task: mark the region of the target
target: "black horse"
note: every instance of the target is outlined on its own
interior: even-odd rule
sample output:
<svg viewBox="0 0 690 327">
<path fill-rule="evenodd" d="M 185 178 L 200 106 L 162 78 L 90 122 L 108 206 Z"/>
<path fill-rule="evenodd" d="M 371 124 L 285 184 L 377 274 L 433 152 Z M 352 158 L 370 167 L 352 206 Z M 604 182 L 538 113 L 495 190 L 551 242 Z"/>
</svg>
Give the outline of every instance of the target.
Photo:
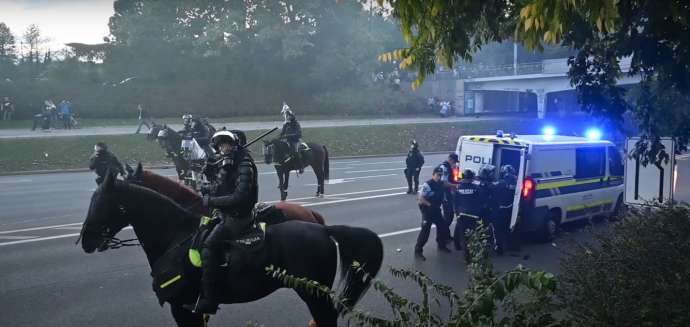
<svg viewBox="0 0 690 327">
<path fill-rule="evenodd" d="M 147 135 L 147 140 L 154 140 L 166 151 L 166 156 L 173 161 L 179 180 L 184 180 L 190 168 L 190 163 L 183 158 L 180 149 L 182 138 L 182 136 L 173 129 L 165 125 L 154 124 Z"/>
<path fill-rule="evenodd" d="M 372 279 L 379 271 L 383 257 L 383 250 L 380 238 L 368 229 L 343 226 L 326 226 L 298 221 L 290 221 L 267 226 L 263 245 L 250 254 L 244 253 L 244 258 L 235 262 L 243 265 L 241 277 L 232 279 L 228 275 L 221 286 L 226 292 L 222 303 L 240 303 L 258 300 L 285 286 L 279 281 L 267 274 L 266 267 L 272 266 L 284 269 L 291 275 L 319 282 L 323 285 L 332 286 L 336 274 L 338 252 L 335 241 L 340 252 L 341 274 L 345 287 L 341 290 L 347 304 L 354 306 L 368 288 Z M 109 174 L 92 196 L 90 206 L 80 236 L 83 250 L 87 253 L 119 247 L 115 235 L 126 226 L 131 225 L 147 256 L 150 265 L 154 267 L 161 257 L 168 258 L 170 253 L 180 253 L 174 257 L 184 268 L 183 287 L 166 301 L 170 303 L 171 311 L 178 326 L 205 326 L 204 316 L 185 310 L 182 305 L 196 303 L 200 286 L 198 269 L 191 265 L 183 245 L 184 252 L 169 252 L 180 247 L 197 230 L 201 217 L 184 209 L 172 200 L 149 189 L 117 180 Z M 328 297 L 311 295 L 308 290 L 296 289 L 297 294 L 307 305 L 314 320 L 309 324 L 324 327 L 337 326 L 338 314 L 341 308 L 337 308 Z M 363 269 L 349 269 L 356 261 Z"/>
<path fill-rule="evenodd" d="M 311 166 L 317 178 L 317 189 L 316 196 L 321 197 L 324 193 L 324 181 L 329 179 L 329 155 L 326 146 L 314 143 L 306 143 L 308 149 L 302 152 L 302 159 L 301 165 L 291 159 L 290 153 L 291 153 L 289 144 L 285 141 L 280 139 L 275 139 L 268 141 L 264 141 L 264 146 L 263 150 L 266 164 L 273 163 L 279 178 L 279 183 L 278 187 L 281 194 L 281 200 L 286 200 L 289 183 L 289 172 Z"/>
</svg>

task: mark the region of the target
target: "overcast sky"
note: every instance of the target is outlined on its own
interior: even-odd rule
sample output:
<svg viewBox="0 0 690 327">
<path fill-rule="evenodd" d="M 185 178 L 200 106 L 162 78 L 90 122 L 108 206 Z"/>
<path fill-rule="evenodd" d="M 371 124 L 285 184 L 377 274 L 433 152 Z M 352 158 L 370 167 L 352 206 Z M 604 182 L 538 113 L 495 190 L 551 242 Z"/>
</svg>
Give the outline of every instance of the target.
<svg viewBox="0 0 690 327">
<path fill-rule="evenodd" d="M 103 37 L 109 34 L 108 25 L 108 18 L 113 15 L 113 0 L 0 0 L 0 22 L 4 22 L 11 30 L 19 42 L 23 33 L 28 25 L 35 24 L 39 27 L 44 37 L 50 38 L 49 47 L 53 50 L 63 49 L 65 43 L 75 42 L 88 43 L 98 43 L 103 42 Z"/>
</svg>

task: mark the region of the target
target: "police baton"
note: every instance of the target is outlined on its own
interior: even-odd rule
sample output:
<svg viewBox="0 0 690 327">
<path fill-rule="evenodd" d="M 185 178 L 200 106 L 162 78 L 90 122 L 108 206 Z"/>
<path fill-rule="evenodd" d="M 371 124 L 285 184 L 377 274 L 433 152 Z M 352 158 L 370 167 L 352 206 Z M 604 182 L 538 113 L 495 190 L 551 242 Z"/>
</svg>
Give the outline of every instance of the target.
<svg viewBox="0 0 690 327">
<path fill-rule="evenodd" d="M 274 128 L 262 134 L 253 140 L 242 146 L 242 149 L 246 149 L 247 148 L 258 141 L 275 131 L 278 130 L 278 127 L 274 127 Z"/>
</svg>

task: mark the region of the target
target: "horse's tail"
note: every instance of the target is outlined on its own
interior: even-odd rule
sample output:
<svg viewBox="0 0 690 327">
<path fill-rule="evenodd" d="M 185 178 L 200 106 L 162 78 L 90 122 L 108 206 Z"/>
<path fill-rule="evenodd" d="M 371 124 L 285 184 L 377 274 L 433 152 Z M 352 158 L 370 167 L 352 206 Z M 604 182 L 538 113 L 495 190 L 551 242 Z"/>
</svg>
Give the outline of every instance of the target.
<svg viewBox="0 0 690 327">
<path fill-rule="evenodd" d="M 313 210 L 311 210 L 312 215 L 315 219 L 317 223 L 321 225 L 325 225 L 325 220 L 323 216 L 319 213 Z"/>
<path fill-rule="evenodd" d="M 338 243 L 338 247 L 340 252 L 341 268 L 341 279 L 340 284 L 342 288 L 339 295 L 343 299 L 345 304 L 350 308 L 354 307 L 368 289 L 372 280 L 377 274 L 381 266 L 383 258 L 383 246 L 379 237 L 373 231 L 363 228 L 338 225 L 339 226 L 325 226 L 328 232 Z M 342 312 L 344 308 L 338 305 L 338 311 Z"/>
<path fill-rule="evenodd" d="M 324 171 L 324 178 L 325 180 L 329 180 L 329 154 L 327 149 L 325 145 L 323 145 L 324 155 L 324 161 L 323 165 Z"/>
</svg>

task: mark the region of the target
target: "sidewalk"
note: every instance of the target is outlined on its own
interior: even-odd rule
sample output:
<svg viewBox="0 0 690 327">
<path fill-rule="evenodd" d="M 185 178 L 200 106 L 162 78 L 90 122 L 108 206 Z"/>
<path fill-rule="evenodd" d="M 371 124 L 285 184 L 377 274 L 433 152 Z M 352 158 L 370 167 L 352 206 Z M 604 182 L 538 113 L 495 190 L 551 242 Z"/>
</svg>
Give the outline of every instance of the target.
<svg viewBox="0 0 690 327">
<path fill-rule="evenodd" d="M 391 118 L 357 119 L 317 120 L 310 120 L 300 121 L 302 128 L 327 127 L 364 126 L 387 125 L 419 124 L 438 123 L 461 122 L 470 122 L 505 119 L 509 117 L 482 117 L 478 118 L 472 117 L 433 118 L 423 117 L 412 117 L 410 118 Z M 137 125 L 129 126 L 95 127 L 88 127 L 79 129 L 67 130 L 61 130 L 63 129 L 43 131 L 40 130 L 32 131 L 25 129 L 8 129 L 0 130 L 0 139 L 14 139 L 71 136 L 112 135 L 123 135 L 132 134 L 136 131 Z M 232 129 L 238 129 L 246 131 L 257 130 L 265 130 L 281 126 L 283 121 L 245 122 L 240 122 L 236 123 L 228 122 L 221 122 L 210 120 L 211 124 L 218 128 L 225 126 Z M 170 127 L 176 130 L 182 129 L 182 124 L 171 124 Z M 142 134 L 149 131 L 143 126 Z"/>
</svg>

